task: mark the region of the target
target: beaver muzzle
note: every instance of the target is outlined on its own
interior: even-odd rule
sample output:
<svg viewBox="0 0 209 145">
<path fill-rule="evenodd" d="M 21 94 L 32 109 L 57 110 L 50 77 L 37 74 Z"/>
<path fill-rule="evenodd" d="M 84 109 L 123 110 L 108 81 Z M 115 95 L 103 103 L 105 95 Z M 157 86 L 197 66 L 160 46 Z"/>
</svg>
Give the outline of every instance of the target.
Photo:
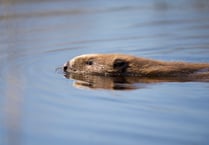
<svg viewBox="0 0 209 145">
<path fill-rule="evenodd" d="M 69 62 L 66 62 L 63 66 L 63 71 L 66 72 L 67 71 Z"/>
</svg>

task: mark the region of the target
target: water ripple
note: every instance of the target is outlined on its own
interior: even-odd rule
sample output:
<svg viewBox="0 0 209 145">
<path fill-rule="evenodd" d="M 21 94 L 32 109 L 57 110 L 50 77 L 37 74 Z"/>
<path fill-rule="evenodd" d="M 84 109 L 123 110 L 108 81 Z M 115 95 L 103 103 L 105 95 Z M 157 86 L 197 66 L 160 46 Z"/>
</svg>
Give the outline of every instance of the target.
<svg viewBox="0 0 209 145">
<path fill-rule="evenodd" d="M 208 1 L 201 0 L 167 1 L 154 1 L 150 0 L 134 1 L 100 1 L 96 0 L 76 1 L 55 0 L 51 1 L 26 1 L 22 0 L 10 3 L 6 1 L 2 2 L 0 6 L 0 86 L 0 136 L 4 145 L 15 144 L 76 144 L 80 145 L 85 144 L 95 145 L 100 144 L 118 144 L 123 145 L 134 144 L 178 144 L 182 145 L 189 144 L 199 144 L 204 145 L 208 144 L 208 137 L 209 112 L 208 101 L 209 87 L 208 83 L 187 82 L 183 83 L 172 82 L 151 84 L 147 87 L 142 84 L 137 84 L 140 89 L 128 91 L 92 90 L 81 90 L 73 87 L 73 80 L 65 79 L 61 72 L 56 72 L 56 68 L 61 68 L 63 63 L 75 56 L 86 53 L 122 53 L 171 61 L 181 60 L 195 62 L 209 62 L 209 36 Z"/>
</svg>

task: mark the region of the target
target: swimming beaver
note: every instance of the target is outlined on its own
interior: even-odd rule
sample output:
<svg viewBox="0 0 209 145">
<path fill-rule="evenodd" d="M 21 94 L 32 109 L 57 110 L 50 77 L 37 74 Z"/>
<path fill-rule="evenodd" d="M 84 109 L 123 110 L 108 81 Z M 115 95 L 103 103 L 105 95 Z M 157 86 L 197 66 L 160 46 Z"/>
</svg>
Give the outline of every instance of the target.
<svg viewBox="0 0 209 145">
<path fill-rule="evenodd" d="M 63 68 L 64 72 L 70 73 L 83 74 L 97 75 L 108 76 L 133 76 L 153 78 L 167 77 L 176 78 L 185 78 L 203 80 L 209 80 L 209 63 L 199 63 L 177 62 L 170 62 L 155 60 L 144 58 L 136 57 L 131 55 L 119 54 L 87 54 L 78 56 L 69 61 L 64 64 Z"/>
</svg>

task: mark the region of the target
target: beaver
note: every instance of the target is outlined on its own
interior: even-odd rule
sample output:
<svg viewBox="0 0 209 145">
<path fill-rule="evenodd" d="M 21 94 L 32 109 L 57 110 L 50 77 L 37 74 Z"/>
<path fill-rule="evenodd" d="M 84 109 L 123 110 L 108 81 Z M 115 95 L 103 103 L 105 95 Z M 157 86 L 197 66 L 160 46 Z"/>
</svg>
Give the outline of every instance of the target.
<svg viewBox="0 0 209 145">
<path fill-rule="evenodd" d="M 209 81 L 209 63 L 200 63 L 178 62 L 170 62 L 151 59 L 139 57 L 123 54 L 86 54 L 75 57 L 69 61 L 66 62 L 63 67 L 64 72 L 68 73 L 81 74 L 95 75 L 108 76 L 129 76 L 127 77 L 133 76 L 137 77 L 156 78 L 161 78 L 165 77 L 174 78 L 180 78 L 184 79 L 186 78 L 190 80 L 195 80 Z"/>
</svg>

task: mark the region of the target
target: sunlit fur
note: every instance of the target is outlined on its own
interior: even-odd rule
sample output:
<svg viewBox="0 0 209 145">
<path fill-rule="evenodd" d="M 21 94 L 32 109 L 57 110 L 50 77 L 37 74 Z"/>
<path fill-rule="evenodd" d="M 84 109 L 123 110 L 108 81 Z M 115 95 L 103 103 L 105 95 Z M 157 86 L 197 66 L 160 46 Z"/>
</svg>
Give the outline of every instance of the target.
<svg viewBox="0 0 209 145">
<path fill-rule="evenodd" d="M 199 63 L 177 62 L 173 62 L 161 61 L 144 58 L 121 54 L 88 54 L 84 55 L 78 56 L 67 62 L 64 66 L 64 71 L 67 72 L 72 73 L 87 74 L 91 74 L 109 76 L 132 76 L 153 77 L 188 77 L 205 78 L 209 78 L 209 64 L 207 63 Z M 115 64 L 116 60 L 123 61 L 119 65 Z"/>
</svg>

